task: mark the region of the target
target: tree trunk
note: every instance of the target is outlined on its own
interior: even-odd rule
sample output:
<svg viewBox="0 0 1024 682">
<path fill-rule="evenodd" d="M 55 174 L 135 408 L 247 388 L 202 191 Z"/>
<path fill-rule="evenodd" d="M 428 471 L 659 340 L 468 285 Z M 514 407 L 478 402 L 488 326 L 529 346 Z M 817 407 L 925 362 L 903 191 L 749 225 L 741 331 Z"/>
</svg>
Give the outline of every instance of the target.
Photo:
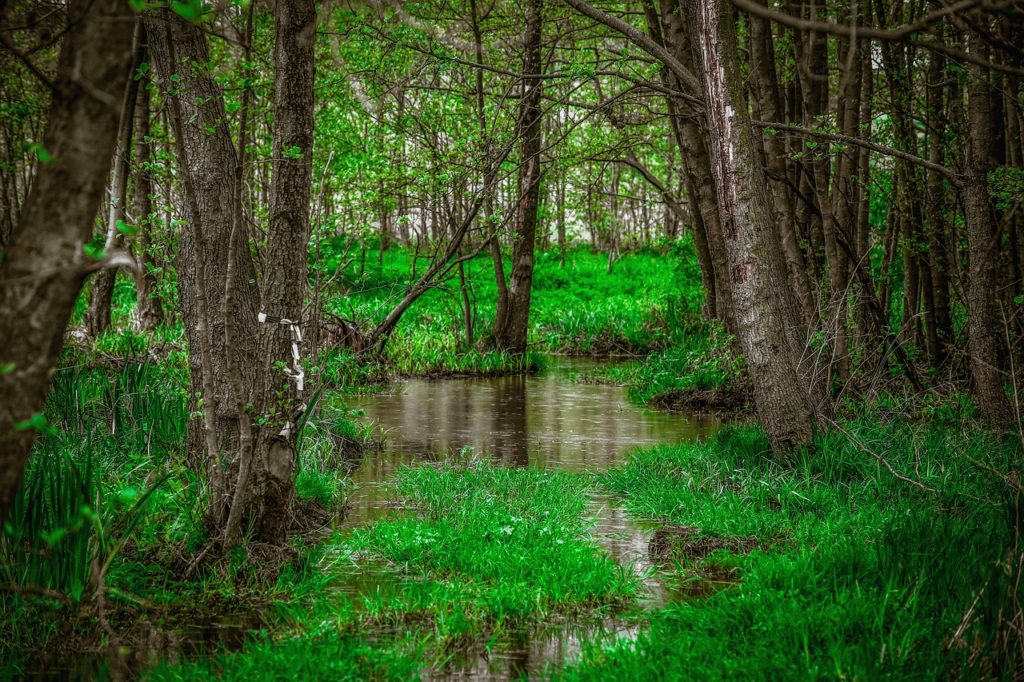
<svg viewBox="0 0 1024 682">
<path fill-rule="evenodd" d="M 106 227 L 105 252 L 109 254 L 116 249 L 123 248 L 125 234 L 119 229 L 125 220 L 132 152 L 132 143 L 136 105 L 141 81 L 134 76 L 137 67 L 143 58 L 141 47 L 141 24 L 136 26 L 136 34 L 133 40 L 133 59 L 130 73 L 132 74 L 122 100 L 117 144 L 113 166 L 108 218 Z M 106 268 L 94 275 L 90 296 L 90 303 L 86 312 L 85 325 L 89 337 L 96 338 L 111 326 L 111 310 L 117 272 L 116 268 Z"/>
<path fill-rule="evenodd" d="M 138 265 L 135 279 L 137 299 L 136 306 L 138 324 L 141 329 L 154 330 L 163 319 L 162 307 L 158 297 L 155 265 L 151 251 L 152 231 L 156 229 L 156 221 L 151 219 L 153 212 L 153 179 L 149 164 L 152 158 L 149 139 L 151 122 L 150 95 L 148 88 L 142 88 L 139 93 L 136 122 L 135 143 L 136 167 L 135 174 L 134 203 L 138 229 L 136 241 L 136 257 Z"/>
<path fill-rule="evenodd" d="M 786 260 L 790 280 L 806 325 L 810 327 L 816 321 L 817 313 L 797 235 L 794 205 L 794 200 L 787 184 L 787 157 L 783 137 L 778 135 L 767 135 L 764 140 L 765 159 L 770 179 L 778 231 Z M 775 66 L 774 44 L 769 21 L 751 16 L 750 20 L 751 64 L 751 75 L 761 120 L 770 121 L 782 121 L 784 117 L 777 72 Z"/>
<path fill-rule="evenodd" d="M 760 420 L 774 451 L 780 456 L 811 443 L 818 408 L 798 368 L 805 346 L 799 345 L 793 332 L 801 326 L 772 219 L 766 178 L 757 153 L 757 133 L 751 125 L 744 96 L 732 6 L 729 0 L 697 0 L 689 5 L 691 26 L 704 93 L 705 116 L 723 235 L 729 261 L 737 334 L 746 357 L 754 387 L 754 397 Z"/>
<path fill-rule="evenodd" d="M 950 261 L 949 254 L 949 229 L 945 219 L 946 201 L 945 179 L 937 172 L 928 171 L 926 177 L 926 217 L 928 225 L 928 234 L 932 300 L 929 312 L 930 346 L 931 364 L 937 369 L 944 365 L 952 348 L 953 332 L 950 307 L 949 282 Z M 943 57 L 935 52 L 929 54 L 928 81 L 927 85 L 928 151 L 930 161 L 940 164 L 944 161 L 945 135 L 945 123 L 942 80 L 945 70 Z"/>
<path fill-rule="evenodd" d="M 526 349 L 531 297 L 540 188 L 540 175 L 542 124 L 540 105 L 543 85 L 540 75 L 543 69 L 541 49 L 542 0 L 530 0 L 528 4 L 525 35 L 526 55 L 524 62 L 524 79 L 520 110 L 519 130 L 522 137 L 519 182 L 519 196 L 516 206 L 515 226 L 512 243 L 512 268 L 510 273 L 508 291 L 508 313 L 501 328 L 496 330 L 495 341 L 499 348 L 522 354 Z"/>
<path fill-rule="evenodd" d="M 1013 422 L 1013 412 L 1004 387 L 1007 377 L 1001 368 L 1006 349 L 1002 340 L 1005 321 L 1001 317 L 998 275 L 999 241 L 996 216 L 989 195 L 987 174 L 995 167 L 993 108 L 993 95 L 988 72 L 984 67 L 971 63 L 967 68 L 968 84 L 968 143 L 962 192 L 969 254 L 969 276 L 967 299 L 970 366 L 977 400 L 983 419 L 996 426 L 1006 426 Z M 972 30 L 968 37 L 968 50 L 973 55 L 987 61 L 989 51 L 984 39 Z"/>
<path fill-rule="evenodd" d="M 64 331 L 89 266 L 82 249 L 93 230 L 94 220 L 102 199 L 116 143 L 121 101 L 129 74 L 135 16 L 125 0 L 72 0 L 68 6 L 68 29 L 62 39 L 56 79 L 43 144 L 51 160 L 40 165 L 0 268 L 0 363 L 5 367 L 0 376 L 0 524 L 4 521 L 18 487 L 31 448 L 41 425 L 33 421 L 42 412 L 52 373 L 60 355 Z"/>
<path fill-rule="evenodd" d="M 276 35 L 274 58 L 275 68 L 273 154 L 266 263 L 261 284 L 261 314 L 268 317 L 260 327 L 257 360 L 260 364 L 253 403 L 259 423 L 247 477 L 240 475 L 226 535 L 231 540 L 240 519 L 256 520 L 256 536 L 277 542 L 285 540 L 294 488 L 294 474 L 297 463 L 297 423 L 303 409 L 303 380 L 298 350 L 301 339 L 299 324 L 308 287 L 308 253 L 313 150 L 314 54 L 317 18 L 314 0 L 293 0 L 274 4 Z"/>
</svg>

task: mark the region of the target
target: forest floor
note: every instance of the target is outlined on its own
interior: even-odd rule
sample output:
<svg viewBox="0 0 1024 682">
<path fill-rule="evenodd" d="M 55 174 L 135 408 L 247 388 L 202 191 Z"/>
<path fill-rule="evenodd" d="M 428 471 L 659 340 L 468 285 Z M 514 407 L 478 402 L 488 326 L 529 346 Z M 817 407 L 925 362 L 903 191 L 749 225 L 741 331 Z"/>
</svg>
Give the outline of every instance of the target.
<svg viewBox="0 0 1024 682">
<path fill-rule="evenodd" d="M 731 359 L 725 336 L 697 321 L 696 267 L 674 252 L 625 255 L 608 273 L 605 258 L 574 250 L 563 269 L 552 252 L 539 259 L 529 368 L 494 353 L 458 347 L 464 331 L 459 292 L 439 287 L 413 308 L 390 342 L 384 366 L 362 366 L 340 351 L 318 359 L 325 389 L 302 435 L 296 532 L 286 549 L 247 544 L 215 562 L 192 563 L 206 544 L 202 484 L 181 459 L 187 423 L 187 359 L 178 327 L 145 336 L 122 330 L 70 351 L 55 381 L 40 439 L 2 544 L 4 585 L 29 587 L 0 596 L 4 673 L 93 677 L 126 672 L 154 679 L 408 679 L 496 675 L 493 658 L 532 658 L 499 666 L 501 673 L 594 680 L 1010 677 L 1018 666 L 1021 557 L 1020 436 L 982 431 L 968 400 L 957 394 L 847 400 L 834 428 L 820 435 L 812 452 L 776 463 L 758 426 L 725 424 L 710 438 L 642 445 L 606 467 L 514 466 L 469 449 L 394 468 L 377 511 L 348 526 L 361 492 L 351 473 L 362 462 L 381 460 L 360 398 L 394 375 L 498 374 L 544 368 L 547 354 L 632 355 L 643 359 L 582 369 L 574 381 L 622 384 L 633 403 L 692 409 L 691 394 L 735 411 L 746 403 L 742 363 Z M 413 261 L 410 252 L 392 249 L 329 300 L 333 313 L 361 320 L 380 319 Z M 616 531 L 641 538 L 640 552 L 627 561 L 611 550 L 593 501 L 620 509 L 628 520 Z M 493 316 L 493 279 L 486 261 L 470 266 L 479 339 Z"/>
</svg>

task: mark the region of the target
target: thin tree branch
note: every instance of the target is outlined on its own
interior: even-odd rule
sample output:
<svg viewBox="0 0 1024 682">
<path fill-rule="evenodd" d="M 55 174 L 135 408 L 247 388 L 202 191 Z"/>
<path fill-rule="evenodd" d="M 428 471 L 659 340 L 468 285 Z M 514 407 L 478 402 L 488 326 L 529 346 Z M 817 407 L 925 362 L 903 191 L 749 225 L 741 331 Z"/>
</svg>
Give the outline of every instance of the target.
<svg viewBox="0 0 1024 682">
<path fill-rule="evenodd" d="M 945 166 L 897 149 L 862 139 L 838 133 L 833 133 L 801 127 L 786 123 L 752 120 L 751 122 L 755 127 L 791 132 L 810 137 L 846 143 L 910 162 L 936 172 L 947 178 L 958 188 L 961 184 L 960 174 Z"/>
<path fill-rule="evenodd" d="M 688 96 L 693 97 L 698 97 L 701 91 L 700 86 L 695 76 L 680 62 L 663 47 L 659 45 L 647 34 L 619 19 L 600 10 L 581 0 L 565 0 L 566 3 L 582 14 L 622 34 L 636 46 L 660 61 L 674 73 L 689 91 Z"/>
</svg>

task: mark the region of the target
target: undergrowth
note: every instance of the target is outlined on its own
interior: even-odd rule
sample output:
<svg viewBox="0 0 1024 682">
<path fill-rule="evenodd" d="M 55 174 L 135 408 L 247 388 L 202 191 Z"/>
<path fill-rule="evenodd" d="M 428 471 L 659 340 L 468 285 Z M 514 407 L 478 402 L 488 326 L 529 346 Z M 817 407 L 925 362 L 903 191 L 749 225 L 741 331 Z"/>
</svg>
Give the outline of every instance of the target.
<svg viewBox="0 0 1024 682">
<path fill-rule="evenodd" d="M 650 615 L 650 627 L 634 642 L 587 650 L 579 663 L 564 672 L 567 679 L 860 679 L 1009 678 L 1022 662 L 1012 623 L 1021 615 L 1014 582 L 1021 577 L 1015 530 L 1022 522 L 1017 491 L 994 472 L 1016 471 L 1021 454 L 1019 443 L 975 430 L 959 431 L 940 426 L 881 423 L 862 418 L 820 437 L 815 450 L 783 467 L 772 458 L 762 432 L 756 427 L 726 428 L 708 442 L 654 448 L 636 453 L 624 467 L 606 473 L 602 485 L 624 498 L 631 513 L 693 528 L 712 538 L 754 538 L 758 548 L 727 561 L 739 573 L 738 585 L 700 600 L 676 603 Z M 676 568 L 678 580 L 700 568 L 684 563 Z"/>
</svg>

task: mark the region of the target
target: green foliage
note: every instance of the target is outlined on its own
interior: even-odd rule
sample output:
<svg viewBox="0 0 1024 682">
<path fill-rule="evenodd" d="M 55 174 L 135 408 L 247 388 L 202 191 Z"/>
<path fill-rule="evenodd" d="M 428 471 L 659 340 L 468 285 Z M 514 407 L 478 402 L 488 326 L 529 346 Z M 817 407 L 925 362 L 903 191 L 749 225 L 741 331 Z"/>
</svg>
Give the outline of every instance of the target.
<svg viewBox="0 0 1024 682">
<path fill-rule="evenodd" d="M 630 398 L 642 403 L 674 393 L 682 393 L 714 389 L 724 389 L 738 386 L 743 380 L 745 365 L 742 356 L 734 356 L 732 338 L 716 327 L 698 330 L 680 339 L 669 349 L 652 356 L 645 362 L 638 365 L 630 381 Z"/>
<path fill-rule="evenodd" d="M 933 679 L 966 668 L 969 654 L 977 670 L 989 669 L 996 678 L 1010 672 L 1013 655 L 992 626 L 998 613 L 1008 617 L 1017 608 L 1005 586 L 1018 576 L 1005 561 L 1020 514 L 1005 483 L 974 463 L 1003 472 L 1021 456 L 1019 444 L 975 431 L 964 433 L 941 427 L 862 420 L 821 436 L 815 451 L 788 468 L 776 465 L 759 428 L 726 428 L 707 443 L 666 446 L 638 452 L 626 465 L 603 476 L 604 486 L 624 497 L 631 512 L 697 528 L 721 536 L 753 536 L 760 548 L 731 561 L 739 570 L 739 585 L 698 601 L 677 603 L 651 616 L 649 629 L 634 643 L 587 651 L 579 665 L 565 672 L 569 679 L 733 678 L 760 679 L 842 678 L 849 679 Z M 928 491 L 898 478 L 871 453 L 884 457 L 894 470 L 927 486 Z"/>
<path fill-rule="evenodd" d="M 90 546 L 93 536 L 99 477 L 88 448 L 81 465 L 63 454 L 73 443 L 57 441 L 49 447 L 37 449 L 9 512 L 0 548 L 0 574 L 6 584 L 44 588 L 77 600 L 82 597 L 90 572 Z"/>
<path fill-rule="evenodd" d="M 382 521 L 353 535 L 354 547 L 374 554 L 429 580 L 453 580 L 464 592 L 458 600 L 443 607 L 463 611 L 465 618 L 501 625 L 513 625 L 588 608 L 629 603 L 637 592 L 636 579 L 600 550 L 588 536 L 582 517 L 587 479 L 560 472 L 500 468 L 479 461 L 464 467 L 423 467 L 401 471 L 395 484 L 399 493 L 420 512 L 415 516 Z"/>
</svg>

